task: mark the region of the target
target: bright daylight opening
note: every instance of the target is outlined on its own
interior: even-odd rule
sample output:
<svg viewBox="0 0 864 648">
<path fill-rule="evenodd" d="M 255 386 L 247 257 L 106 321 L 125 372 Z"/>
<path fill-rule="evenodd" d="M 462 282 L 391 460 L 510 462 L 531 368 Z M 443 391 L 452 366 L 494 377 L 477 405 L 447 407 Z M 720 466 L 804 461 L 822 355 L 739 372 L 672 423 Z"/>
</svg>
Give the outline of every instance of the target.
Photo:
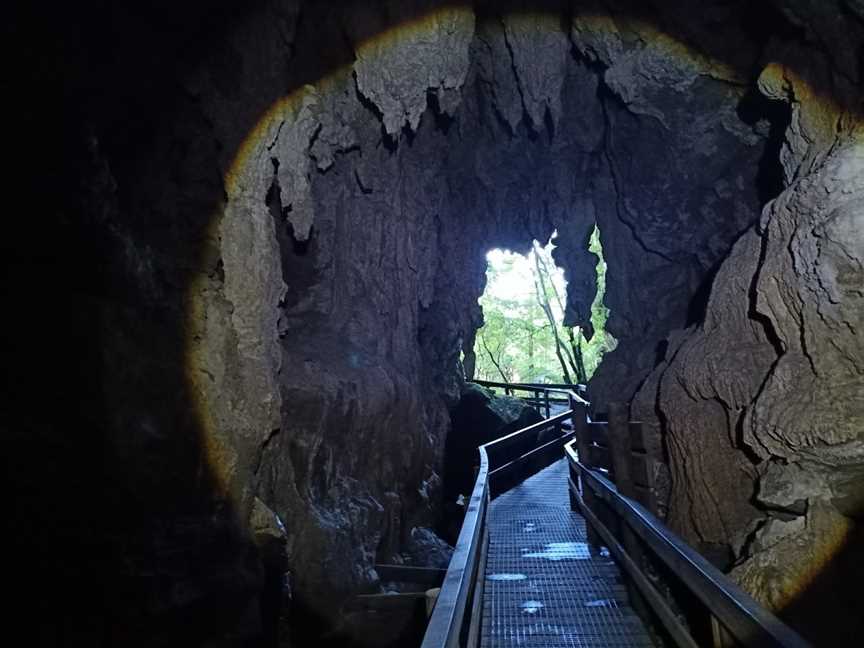
<svg viewBox="0 0 864 648">
<path fill-rule="evenodd" d="M 530 383 L 585 383 L 597 369 L 604 354 L 616 347 L 616 340 L 604 329 L 609 311 L 604 304 L 606 266 L 599 237 L 599 231 L 595 226 L 588 249 L 599 258 L 596 267 L 597 294 L 591 308 L 591 319 L 595 334 L 587 341 L 580 326 L 565 326 L 566 283 L 563 270 L 555 264 L 552 254 L 556 232 L 545 246 L 535 240 L 529 253 L 524 255 L 501 249 L 492 249 L 487 255 L 487 282 L 485 291 L 480 300 L 484 315 L 484 326 L 478 330 L 475 345 L 475 378 L 483 380 Z"/>
</svg>

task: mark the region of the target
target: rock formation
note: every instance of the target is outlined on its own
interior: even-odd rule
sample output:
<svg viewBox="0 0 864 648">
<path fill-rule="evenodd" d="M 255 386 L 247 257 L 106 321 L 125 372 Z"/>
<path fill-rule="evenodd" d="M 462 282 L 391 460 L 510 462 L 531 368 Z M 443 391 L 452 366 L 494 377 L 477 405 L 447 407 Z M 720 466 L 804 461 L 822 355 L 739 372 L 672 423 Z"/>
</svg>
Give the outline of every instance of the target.
<svg viewBox="0 0 864 648">
<path fill-rule="evenodd" d="M 597 406 L 622 396 L 664 442 L 670 467 L 669 522 L 761 598 L 813 636 L 858 620 L 840 607 L 833 616 L 806 604 L 808 592 L 850 578 L 864 483 L 861 213 L 864 171 L 859 125 L 864 6 L 854 0 L 748 2 L 629 0 L 446 3 L 433 0 L 199 2 L 106 9 L 99 4 L 15 9 L 5 60 L 13 61 L 12 184 L 39 212 L 21 211 L 4 242 L 4 430 L 7 479 L 15 498 L 8 520 L 22 596 L 48 623 L 44 632 L 84 643 L 227 645 L 267 634 L 277 583 L 289 582 L 294 605 L 334 624 L 342 600 L 380 586 L 373 565 L 407 550 L 413 529 L 432 525 L 441 509 L 441 460 L 453 407 L 462 387 L 460 355 L 473 347 L 489 247 L 523 248 L 558 231 L 556 259 L 568 275 L 568 319 L 585 323 L 594 294 L 587 237 L 598 224 L 608 266 L 609 329 L 620 342 L 589 386 Z"/>
<path fill-rule="evenodd" d="M 478 446 L 479 446 L 543 420 L 542 414 L 519 398 L 507 396 L 495 396 L 488 390 L 472 383 L 464 387 L 459 401 L 452 410 L 451 420 L 452 424 L 445 442 L 443 480 L 445 502 L 449 505 L 456 501 L 460 494 L 466 499 L 470 497 L 476 477 L 476 468 L 479 464 Z M 524 453 L 537 446 L 536 440 L 528 443 Z M 454 542 L 458 535 L 458 526 L 451 535 Z M 461 527 L 461 515 L 458 523 Z"/>
</svg>

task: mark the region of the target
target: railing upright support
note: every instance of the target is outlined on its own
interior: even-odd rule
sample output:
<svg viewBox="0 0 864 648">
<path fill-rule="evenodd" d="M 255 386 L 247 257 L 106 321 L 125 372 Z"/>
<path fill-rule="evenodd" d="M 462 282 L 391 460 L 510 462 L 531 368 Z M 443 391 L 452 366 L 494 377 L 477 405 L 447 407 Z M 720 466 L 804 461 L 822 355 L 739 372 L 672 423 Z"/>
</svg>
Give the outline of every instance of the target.
<svg viewBox="0 0 864 648">
<path fill-rule="evenodd" d="M 636 493 L 631 466 L 632 448 L 629 419 L 629 409 L 626 403 L 610 401 L 608 411 L 608 435 L 614 481 L 619 494 L 632 499 L 636 499 Z M 614 521 L 615 533 L 624 546 L 626 551 L 642 572 L 645 568 L 645 557 L 640 541 L 624 519 L 616 516 Z M 640 591 L 632 581 L 628 579 L 627 588 L 631 604 L 642 618 L 650 618 L 650 607 Z"/>
<path fill-rule="evenodd" d="M 660 501 L 661 497 L 658 488 L 657 478 L 658 468 L 663 462 L 663 456 L 662 443 L 659 432 L 653 427 L 642 424 L 640 431 L 642 440 L 645 447 L 648 460 L 647 464 L 649 473 L 649 490 L 643 503 L 653 515 L 660 515 Z"/>
<path fill-rule="evenodd" d="M 734 648 L 737 642 L 730 635 L 714 615 L 711 615 L 712 643 L 712 648 Z"/>
<path fill-rule="evenodd" d="M 551 409 L 549 396 L 549 392 L 546 388 L 543 391 L 544 396 L 545 408 L 545 417 L 550 419 L 551 415 Z"/>
<path fill-rule="evenodd" d="M 631 454 L 632 448 L 630 438 L 628 408 L 625 403 L 617 402 L 611 402 L 608 409 L 608 433 L 613 475 L 613 479 L 619 493 L 627 497 L 634 498 L 635 492 L 631 467 Z"/>
<path fill-rule="evenodd" d="M 579 456 L 579 462 L 586 467 L 591 464 L 591 445 L 587 406 L 584 402 L 577 401 L 572 396 L 568 396 L 569 406 L 573 412 L 572 419 L 573 429 Z M 596 510 L 596 503 L 594 494 L 580 473 L 578 486 L 584 504 L 588 509 Z M 591 546 L 598 548 L 602 545 L 602 540 L 599 534 L 592 525 L 586 523 L 587 539 Z"/>
</svg>

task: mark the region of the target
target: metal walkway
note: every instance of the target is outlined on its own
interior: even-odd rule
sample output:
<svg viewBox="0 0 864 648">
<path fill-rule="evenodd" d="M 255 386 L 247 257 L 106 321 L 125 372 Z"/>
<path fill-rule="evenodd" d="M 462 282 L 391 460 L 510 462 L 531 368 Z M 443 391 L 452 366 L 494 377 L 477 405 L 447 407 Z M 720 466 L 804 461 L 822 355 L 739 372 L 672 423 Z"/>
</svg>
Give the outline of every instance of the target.
<svg viewBox="0 0 864 648">
<path fill-rule="evenodd" d="M 599 553 L 588 548 L 584 518 L 570 510 L 568 495 L 568 470 L 566 460 L 560 460 L 493 501 L 489 511 L 489 545 L 485 576 L 481 646 L 494 648 L 515 646 L 557 648 L 610 648 L 614 647 L 653 648 L 654 644 L 640 619 L 630 607 L 618 568 L 605 550 Z"/>
</svg>

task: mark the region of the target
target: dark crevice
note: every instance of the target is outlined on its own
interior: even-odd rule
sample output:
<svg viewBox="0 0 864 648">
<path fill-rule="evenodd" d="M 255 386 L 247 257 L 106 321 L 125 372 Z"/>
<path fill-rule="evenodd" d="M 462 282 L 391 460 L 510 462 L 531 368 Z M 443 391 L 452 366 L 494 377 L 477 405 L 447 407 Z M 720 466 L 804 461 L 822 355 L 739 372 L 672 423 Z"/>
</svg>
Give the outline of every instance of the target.
<svg viewBox="0 0 864 648">
<path fill-rule="evenodd" d="M 553 117 L 550 109 L 548 105 L 547 105 L 544 111 L 544 123 L 549 143 L 553 141 L 555 133 L 555 125 Z"/>
<path fill-rule="evenodd" d="M 659 432 L 662 444 L 663 458 L 664 462 L 668 465 L 671 457 L 669 445 L 670 436 L 669 433 L 669 420 L 662 408 L 661 403 L 663 384 L 667 367 L 673 363 L 677 354 L 680 350 L 680 345 L 667 361 L 667 366 L 663 370 L 657 381 L 657 385 L 654 402 L 654 411 L 657 417 L 659 425 Z M 668 342 L 664 354 L 668 353 Z"/>
<path fill-rule="evenodd" d="M 799 341 L 802 353 L 807 360 L 811 370 L 814 376 L 818 376 L 818 371 L 816 367 L 815 361 L 809 349 L 806 337 L 807 330 L 804 321 L 804 316 L 803 311 L 800 315 L 801 320 L 798 323 L 799 337 Z"/>
<path fill-rule="evenodd" d="M 432 110 L 432 113 L 436 130 L 440 132 L 446 136 L 457 119 L 442 110 L 438 93 L 431 89 L 427 91 L 427 101 Z"/>
<path fill-rule="evenodd" d="M 767 252 L 767 237 L 763 232 L 760 241 L 760 249 L 757 269 L 754 273 L 748 291 L 749 304 L 748 309 L 748 317 L 761 326 L 768 341 L 775 350 L 776 356 L 753 397 L 750 403 L 756 403 L 764 391 L 786 351 L 783 343 L 776 331 L 772 321 L 769 317 L 758 311 L 758 282 Z M 769 450 L 763 447 L 766 452 Z"/>
<path fill-rule="evenodd" d="M 398 148 L 398 139 L 387 132 L 384 123 L 384 114 L 377 105 L 360 91 L 356 73 L 352 72 L 354 91 L 355 97 L 359 103 L 373 115 L 380 123 L 381 140 L 378 145 L 383 145 L 389 152 L 394 153 Z"/>
<path fill-rule="evenodd" d="M 311 225 L 308 237 L 304 239 L 297 238 L 295 234 L 293 224 L 289 222 L 286 222 L 287 228 L 287 233 L 291 241 L 291 249 L 294 255 L 300 257 L 306 256 L 308 253 L 312 244 L 315 233 L 315 227 Z"/>
<path fill-rule="evenodd" d="M 786 506 L 774 504 L 768 504 L 754 498 L 754 506 L 766 512 L 771 517 L 786 522 L 791 521 L 807 514 L 809 507 L 809 503 L 807 499 L 799 499 Z"/>
<path fill-rule="evenodd" d="M 502 16 L 501 21 L 502 34 L 509 56 L 513 77 L 519 94 L 522 107 L 522 115 L 521 122 L 527 130 L 528 137 L 533 141 L 537 138 L 539 125 L 534 124 L 532 119 L 528 112 L 523 89 L 516 63 L 515 56 L 512 45 L 507 35 L 506 25 Z"/>
<path fill-rule="evenodd" d="M 718 272 L 723 264 L 727 259 L 729 255 L 725 255 L 720 259 L 704 274 L 700 283 L 688 304 L 688 308 L 685 327 L 689 327 L 693 325 L 700 324 L 704 321 L 714 282 Z"/>
<path fill-rule="evenodd" d="M 514 130 L 502 112 L 500 107 L 494 99 L 494 83 L 478 74 L 477 77 L 477 99 L 482 113 L 484 108 L 489 108 L 502 130 L 512 139 L 515 135 Z M 488 56 L 492 57 L 492 49 L 488 42 L 478 33 L 475 33 L 475 38 L 477 42 L 482 44 L 486 51 Z M 482 91 L 478 90 L 482 87 Z"/>
<path fill-rule="evenodd" d="M 216 263 L 213 271 L 210 275 L 210 279 L 214 279 L 221 284 L 224 284 L 225 280 L 224 263 L 223 259 L 220 258 Z"/>
<path fill-rule="evenodd" d="M 511 139 L 516 137 L 515 129 L 513 128 L 501 110 L 500 106 L 490 97 L 494 97 L 492 90 L 488 89 L 486 93 L 481 93 L 481 100 L 485 100 L 487 94 L 490 98 L 489 102 L 492 112 L 495 117 L 498 124 L 506 135 Z M 484 84 L 487 88 L 491 88 L 492 84 L 484 82 Z"/>
<path fill-rule="evenodd" d="M 281 431 L 281 428 L 276 428 L 270 432 L 259 448 L 258 452 L 258 456 L 255 463 L 254 472 L 255 476 L 259 473 L 264 456 L 272 441 L 278 436 Z"/>
<path fill-rule="evenodd" d="M 381 137 L 379 145 L 383 147 L 392 154 L 398 150 L 398 138 L 395 136 L 388 133 L 382 121 L 380 129 Z"/>
<path fill-rule="evenodd" d="M 753 545 L 757 539 L 759 533 L 768 522 L 768 518 L 766 517 L 756 521 L 755 527 L 753 529 L 747 536 L 742 544 L 741 548 L 735 562 L 734 566 L 740 565 L 752 555 L 752 549 Z"/>
<path fill-rule="evenodd" d="M 279 124 L 277 131 L 273 139 L 266 147 L 269 152 L 275 147 L 278 142 L 283 127 L 284 127 L 285 122 L 283 119 Z"/>
<path fill-rule="evenodd" d="M 764 314 L 759 312 L 757 307 L 758 299 L 758 283 L 762 268 L 765 262 L 767 251 L 767 236 L 761 232 L 759 259 L 757 264 L 757 268 L 753 275 L 748 291 L 749 306 L 748 307 L 748 315 L 750 319 L 760 324 L 770 344 L 773 346 L 777 356 L 777 360 L 785 354 L 785 348 L 774 327 L 772 320 Z M 773 365 L 772 368 L 768 375 L 773 372 Z"/>
<path fill-rule="evenodd" d="M 319 138 L 323 128 L 323 124 L 319 123 L 315 129 L 310 137 L 308 145 L 307 150 L 311 151 L 315 144 Z"/>
<path fill-rule="evenodd" d="M 598 75 L 597 97 L 601 105 L 604 121 L 604 142 L 601 154 L 606 162 L 615 191 L 615 200 L 617 217 L 630 231 L 633 238 L 644 251 L 662 258 L 669 262 L 678 265 L 676 261 L 662 252 L 649 248 L 640 236 L 634 223 L 625 216 L 626 208 L 623 204 L 623 194 L 620 186 L 615 164 L 611 152 L 612 125 L 607 102 L 614 102 L 621 105 L 627 110 L 621 99 L 608 86 L 603 79 L 602 75 Z"/>
<path fill-rule="evenodd" d="M 406 121 L 401 128 L 401 135 L 407 143 L 410 148 L 413 145 L 417 134 Z"/>
<path fill-rule="evenodd" d="M 737 108 L 738 117 L 746 124 L 756 127 L 760 122 L 767 121 L 769 125 L 762 156 L 760 159 L 755 180 L 760 206 L 764 206 L 779 195 L 785 187 L 784 171 L 781 161 L 781 153 L 785 140 L 785 133 L 791 122 L 791 107 L 784 101 L 768 99 L 753 87 L 741 100 Z"/>
<path fill-rule="evenodd" d="M 759 465 L 763 460 L 745 440 L 744 427 L 744 423 L 746 418 L 747 408 L 745 407 L 739 411 L 735 426 L 735 437 L 734 441 L 737 448 L 743 452 L 752 465 Z"/>
<path fill-rule="evenodd" d="M 358 169 L 354 169 L 354 177 L 357 185 L 365 196 L 373 193 L 373 189 L 365 185 L 360 177 Z"/>
<path fill-rule="evenodd" d="M 663 339 L 658 342 L 655 349 L 655 356 L 654 367 L 656 368 L 666 360 L 666 354 L 668 350 L 669 344 L 668 339 Z"/>
</svg>

